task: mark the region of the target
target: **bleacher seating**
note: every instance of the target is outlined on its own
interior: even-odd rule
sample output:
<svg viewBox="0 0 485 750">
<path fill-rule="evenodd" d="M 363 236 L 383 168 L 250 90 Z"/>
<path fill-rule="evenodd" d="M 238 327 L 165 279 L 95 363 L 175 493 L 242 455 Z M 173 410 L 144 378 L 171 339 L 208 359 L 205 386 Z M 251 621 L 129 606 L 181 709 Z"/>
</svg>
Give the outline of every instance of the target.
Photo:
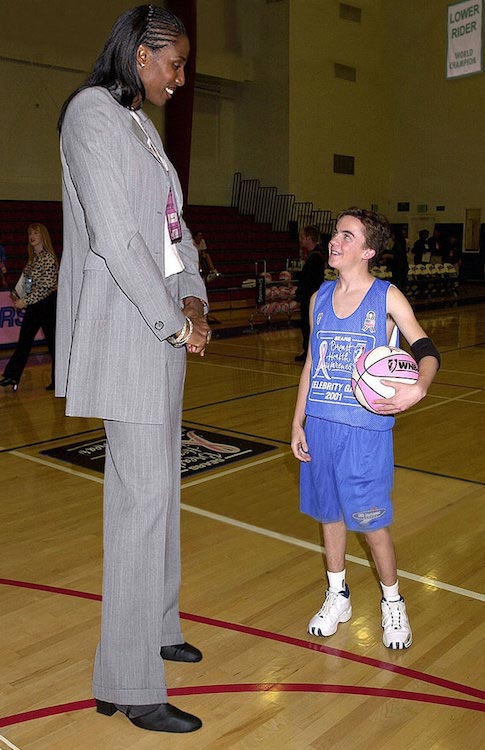
<svg viewBox="0 0 485 750">
<path fill-rule="evenodd" d="M 254 299 L 252 291 L 242 287 L 243 280 L 255 277 L 255 264 L 265 259 L 268 272 L 277 275 L 281 270 L 286 268 L 287 259 L 298 257 L 298 244 L 288 239 L 288 233 L 272 231 L 270 224 L 256 222 L 252 216 L 240 215 L 236 208 L 224 207 L 188 205 L 185 209 L 184 217 L 191 231 L 201 230 L 207 243 L 208 250 L 215 266 L 221 275 L 208 284 L 209 300 L 213 303 Z"/>
<path fill-rule="evenodd" d="M 285 268 L 287 259 L 298 256 L 297 244 L 289 240 L 286 233 L 273 232 L 269 224 L 256 223 L 252 216 L 240 216 L 236 209 L 225 207 L 188 205 L 185 209 L 184 217 L 190 229 L 202 231 L 214 263 L 221 275 L 209 283 L 208 288 L 211 304 L 242 299 L 252 299 L 252 292 L 242 288 L 242 281 L 255 276 L 255 261 L 266 260 L 269 271 L 275 272 Z M 62 254 L 62 207 L 59 201 L 5 201 L 0 201 L 0 231 L 7 255 L 8 283 L 11 287 L 15 284 L 27 258 L 27 228 L 30 223 L 37 222 L 45 224 L 49 230 L 58 257 Z"/>
</svg>

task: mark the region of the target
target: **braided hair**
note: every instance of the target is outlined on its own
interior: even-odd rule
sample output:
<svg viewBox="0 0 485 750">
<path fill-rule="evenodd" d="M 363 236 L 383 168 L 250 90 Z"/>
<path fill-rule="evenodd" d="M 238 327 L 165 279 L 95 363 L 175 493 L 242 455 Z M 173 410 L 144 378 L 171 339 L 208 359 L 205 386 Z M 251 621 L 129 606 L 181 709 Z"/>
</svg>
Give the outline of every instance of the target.
<svg viewBox="0 0 485 750">
<path fill-rule="evenodd" d="M 66 110 L 69 104 L 78 93 L 86 88 L 97 86 L 105 87 L 121 106 L 131 108 L 133 101 L 141 95 L 140 107 L 145 99 L 145 89 L 137 71 L 136 62 L 136 54 L 139 46 L 143 44 L 153 50 L 161 49 L 175 42 L 178 37 L 187 35 L 184 24 L 177 16 L 157 5 L 141 5 L 126 12 L 119 17 L 113 26 L 103 49 L 96 61 L 92 72 L 84 84 L 77 88 L 68 98 L 62 108 L 57 128 L 60 134 Z"/>
</svg>

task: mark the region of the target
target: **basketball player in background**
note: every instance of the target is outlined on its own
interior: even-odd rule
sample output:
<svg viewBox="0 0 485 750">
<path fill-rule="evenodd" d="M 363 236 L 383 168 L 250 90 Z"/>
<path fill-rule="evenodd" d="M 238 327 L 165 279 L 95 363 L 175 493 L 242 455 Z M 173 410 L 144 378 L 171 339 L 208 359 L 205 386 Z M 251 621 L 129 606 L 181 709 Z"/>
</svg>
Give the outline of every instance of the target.
<svg viewBox="0 0 485 750">
<path fill-rule="evenodd" d="M 406 649 L 412 644 L 412 636 L 404 600 L 400 595 L 394 547 L 389 529 L 393 513 L 390 493 L 394 482 L 392 432 L 394 414 L 407 410 L 424 398 L 440 364 L 439 353 L 418 322 L 407 299 L 393 284 L 370 275 L 369 266 L 378 262 L 389 241 L 389 226 L 385 218 L 365 209 L 350 208 L 339 215 L 334 233 L 329 243 L 329 266 L 338 271 L 338 281 L 324 283 L 311 298 L 309 316 L 311 332 L 310 345 L 300 381 L 292 428 L 291 446 L 294 455 L 301 463 L 300 486 L 300 510 L 322 523 L 329 585 L 321 608 L 309 622 L 308 633 L 319 636 L 333 636 L 339 624 L 351 619 L 352 609 L 345 568 L 346 532 L 350 530 L 363 533 L 368 544 L 381 582 L 382 592 L 381 608 L 384 646 L 393 649 Z M 351 376 L 355 360 L 364 351 L 389 344 L 396 325 L 405 337 L 419 366 L 419 377 L 414 385 L 382 381 L 396 390 L 391 398 L 377 398 L 371 406 L 379 413 L 372 413 L 359 405 L 352 392 Z"/>
</svg>

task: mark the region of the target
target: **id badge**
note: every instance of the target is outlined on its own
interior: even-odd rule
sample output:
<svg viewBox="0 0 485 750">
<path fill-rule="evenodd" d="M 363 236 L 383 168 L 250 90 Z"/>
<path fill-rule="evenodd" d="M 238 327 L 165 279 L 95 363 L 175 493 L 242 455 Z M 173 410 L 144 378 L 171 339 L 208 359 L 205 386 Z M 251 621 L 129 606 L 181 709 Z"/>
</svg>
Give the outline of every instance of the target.
<svg viewBox="0 0 485 750">
<path fill-rule="evenodd" d="M 175 203 L 173 199 L 172 190 L 170 189 L 169 191 L 166 208 L 166 216 L 168 229 L 170 237 L 172 243 L 179 241 L 182 236 L 182 232 L 178 214 Z"/>
</svg>

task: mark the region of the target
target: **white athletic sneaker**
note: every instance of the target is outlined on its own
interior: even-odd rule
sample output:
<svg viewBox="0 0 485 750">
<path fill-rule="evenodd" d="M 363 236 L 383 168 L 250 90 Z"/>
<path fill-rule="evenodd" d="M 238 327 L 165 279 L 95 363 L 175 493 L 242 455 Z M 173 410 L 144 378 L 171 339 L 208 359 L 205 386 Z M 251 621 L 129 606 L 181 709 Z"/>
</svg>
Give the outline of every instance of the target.
<svg viewBox="0 0 485 750">
<path fill-rule="evenodd" d="M 352 615 L 352 609 L 350 599 L 350 593 L 347 584 L 345 590 L 337 593 L 327 590 L 324 602 L 321 608 L 310 621 L 307 629 L 310 634 L 318 636 L 332 636 L 336 631 L 339 623 L 343 623 L 349 621 Z"/>
<path fill-rule="evenodd" d="M 401 595 L 400 601 L 392 602 L 388 601 L 383 598 L 381 602 L 383 637 L 383 642 L 386 647 L 392 649 L 405 649 L 410 647 L 412 643 L 412 633 L 407 616 L 405 602 Z"/>
</svg>

